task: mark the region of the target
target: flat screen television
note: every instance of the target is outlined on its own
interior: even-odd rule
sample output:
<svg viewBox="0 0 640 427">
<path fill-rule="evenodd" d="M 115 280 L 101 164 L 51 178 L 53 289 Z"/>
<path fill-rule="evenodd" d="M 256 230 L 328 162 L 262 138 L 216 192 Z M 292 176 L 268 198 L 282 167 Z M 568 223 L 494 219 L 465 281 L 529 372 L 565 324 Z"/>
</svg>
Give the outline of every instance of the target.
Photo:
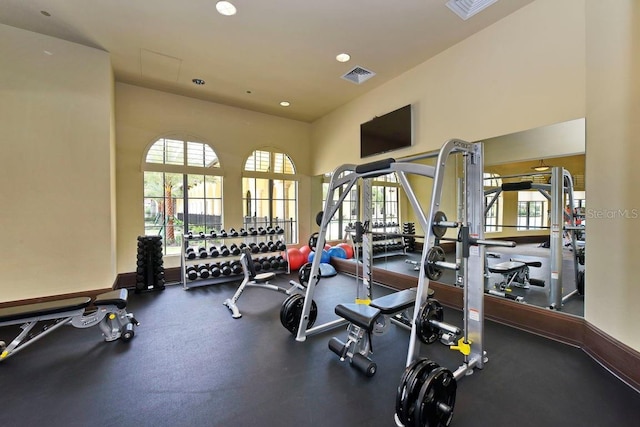
<svg viewBox="0 0 640 427">
<path fill-rule="evenodd" d="M 411 105 L 408 105 L 391 112 L 375 118 L 370 121 L 364 123 L 360 125 L 361 147 L 361 158 L 366 157 L 407 147 L 412 146 L 412 112 Z"/>
</svg>

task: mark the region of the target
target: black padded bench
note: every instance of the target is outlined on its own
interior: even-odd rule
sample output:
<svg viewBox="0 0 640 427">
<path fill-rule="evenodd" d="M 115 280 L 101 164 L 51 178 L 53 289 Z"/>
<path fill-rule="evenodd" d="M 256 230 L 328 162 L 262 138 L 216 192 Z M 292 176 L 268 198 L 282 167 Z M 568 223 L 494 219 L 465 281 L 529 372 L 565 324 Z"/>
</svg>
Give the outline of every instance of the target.
<svg viewBox="0 0 640 427">
<path fill-rule="evenodd" d="M 92 304 L 98 309 L 87 311 L 91 304 L 91 297 L 78 297 L 39 303 L 28 304 L 0 309 L 0 327 L 21 324 L 21 331 L 11 342 L 7 343 L 0 341 L 0 361 L 4 360 L 18 352 L 57 329 L 65 325 L 70 325 L 77 328 L 87 328 L 98 325 L 106 342 L 118 339 L 129 341 L 134 335 L 134 328 L 138 323 L 131 314 L 126 311 L 128 293 L 126 289 L 121 289 L 99 294 Z M 40 332 L 31 333 L 32 329 L 40 322 L 49 322 Z"/>
<path fill-rule="evenodd" d="M 414 306 L 417 293 L 415 288 L 400 291 L 372 300 L 368 305 L 351 303 L 340 304 L 335 307 L 335 313 L 350 322 L 348 329 L 348 339 L 346 343 L 334 337 L 329 342 L 329 349 L 339 356 L 341 360 L 350 359 L 351 365 L 362 371 L 368 376 L 374 375 L 378 366 L 368 357 L 373 351 L 371 340 L 371 333 L 383 333 L 386 329 L 388 317 L 393 316 L 402 318 L 396 319 L 405 326 L 410 326 L 411 320 L 404 312 Z M 433 295 L 433 291 L 429 290 L 429 295 Z M 405 318 L 401 317 L 405 314 Z"/>
</svg>

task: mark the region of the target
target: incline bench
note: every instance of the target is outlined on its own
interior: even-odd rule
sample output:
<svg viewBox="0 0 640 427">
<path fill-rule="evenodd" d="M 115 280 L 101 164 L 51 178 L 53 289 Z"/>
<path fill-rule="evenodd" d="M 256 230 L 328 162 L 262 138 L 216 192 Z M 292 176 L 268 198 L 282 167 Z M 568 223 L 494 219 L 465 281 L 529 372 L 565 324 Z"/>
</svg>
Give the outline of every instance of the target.
<svg viewBox="0 0 640 427">
<path fill-rule="evenodd" d="M 131 314 L 126 311 L 128 293 L 126 289 L 120 289 L 98 295 L 93 303 L 97 310 L 89 312 L 85 311 L 91 305 L 91 297 L 78 297 L 41 303 L 37 303 L 0 309 L 0 327 L 21 324 L 21 333 L 7 345 L 4 341 L 0 341 L 0 361 L 4 360 L 62 326 L 68 324 L 78 328 L 88 328 L 98 324 L 106 341 L 113 341 L 120 338 L 124 341 L 129 341 L 134 335 L 134 326 L 140 325 Z M 29 334 L 38 322 L 49 322 L 39 333 Z"/>
</svg>

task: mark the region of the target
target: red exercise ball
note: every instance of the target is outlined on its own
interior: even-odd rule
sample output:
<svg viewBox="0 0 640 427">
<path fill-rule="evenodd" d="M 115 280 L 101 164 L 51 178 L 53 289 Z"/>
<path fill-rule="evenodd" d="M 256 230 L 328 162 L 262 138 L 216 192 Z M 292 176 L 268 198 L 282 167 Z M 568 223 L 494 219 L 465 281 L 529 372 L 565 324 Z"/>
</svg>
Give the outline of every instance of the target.
<svg viewBox="0 0 640 427">
<path fill-rule="evenodd" d="M 354 252 L 353 253 L 353 248 L 350 244 L 346 243 L 340 243 L 336 245 L 336 246 L 344 249 L 346 253 L 347 259 L 349 259 L 353 258 Z"/>
<path fill-rule="evenodd" d="M 304 245 L 299 248 L 299 250 L 303 256 L 305 260 L 307 259 L 309 254 L 312 250 L 311 249 L 308 245 Z"/>
<path fill-rule="evenodd" d="M 303 255 L 299 249 L 295 248 L 287 248 L 287 255 L 289 266 L 291 271 L 295 271 L 299 269 L 306 261 L 306 256 Z"/>
</svg>

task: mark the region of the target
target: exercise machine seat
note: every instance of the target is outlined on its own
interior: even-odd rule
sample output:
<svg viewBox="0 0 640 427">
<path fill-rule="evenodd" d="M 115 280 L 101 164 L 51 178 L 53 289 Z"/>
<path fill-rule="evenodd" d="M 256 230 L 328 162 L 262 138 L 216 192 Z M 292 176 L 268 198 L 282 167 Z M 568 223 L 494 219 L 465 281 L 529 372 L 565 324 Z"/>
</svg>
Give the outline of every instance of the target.
<svg viewBox="0 0 640 427">
<path fill-rule="evenodd" d="M 26 319 L 41 316 L 71 311 L 87 308 L 92 300 L 88 297 L 78 297 L 47 302 L 30 304 L 0 309 L 0 323 L 22 319 Z"/>
<path fill-rule="evenodd" d="M 504 262 L 496 264 L 492 266 L 488 267 L 489 271 L 493 273 L 507 274 L 511 273 L 516 272 L 521 269 L 525 264 L 522 262 L 507 261 L 509 262 Z"/>
<path fill-rule="evenodd" d="M 396 313 L 407 309 L 415 305 L 416 291 L 415 287 L 397 292 L 372 300 L 369 306 L 379 309 L 381 313 L 387 315 Z"/>
<path fill-rule="evenodd" d="M 381 311 L 377 308 L 372 307 L 368 305 L 351 303 L 346 303 L 344 304 L 340 304 L 335 307 L 335 313 L 339 316 L 362 328 L 366 329 L 368 331 L 372 331 L 376 318 L 380 315 Z"/>
<path fill-rule="evenodd" d="M 123 309 L 127 306 L 127 302 L 128 292 L 126 289 L 120 289 L 97 295 L 95 302 L 94 303 L 95 306 L 114 305 L 119 309 Z"/>
</svg>

